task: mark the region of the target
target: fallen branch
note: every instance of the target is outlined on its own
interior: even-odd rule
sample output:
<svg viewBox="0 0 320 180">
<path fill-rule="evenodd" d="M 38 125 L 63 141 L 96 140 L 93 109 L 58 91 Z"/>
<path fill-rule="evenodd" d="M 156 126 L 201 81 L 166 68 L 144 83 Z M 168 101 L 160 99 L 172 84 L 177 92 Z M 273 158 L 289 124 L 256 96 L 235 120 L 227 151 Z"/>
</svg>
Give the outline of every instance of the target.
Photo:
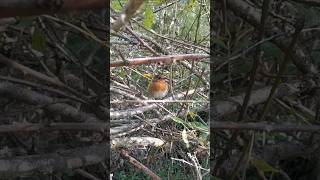
<svg viewBox="0 0 320 180">
<path fill-rule="evenodd" d="M 85 96 L 80 93 L 77 91 L 69 87 L 62 82 L 57 78 L 53 78 L 48 76 L 44 74 L 34 70 L 28 67 L 18 63 L 13 60 L 8 58 L 1 54 L 0 55 L 0 64 L 4 64 L 13 69 L 17 70 L 27 77 L 32 77 L 32 78 L 48 84 L 52 85 L 65 89 L 74 94 L 80 96 L 85 99 Z"/>
<path fill-rule="evenodd" d="M 94 122 L 94 121 L 99 122 L 100 120 L 93 116 L 86 113 L 82 112 L 75 108 L 71 106 L 64 103 L 56 103 L 56 101 L 52 98 L 41 94 L 23 87 L 15 85 L 10 83 L 0 82 L 0 93 L 1 97 L 11 98 L 20 100 L 25 102 L 29 104 L 36 105 L 44 106 L 43 108 L 49 112 L 53 114 L 58 114 L 77 122 L 83 122 L 87 121 Z"/>
<path fill-rule="evenodd" d="M 24 123 L 8 125 L 0 125 L 0 133 L 24 132 L 41 131 L 49 132 L 50 131 L 58 131 L 56 130 L 63 131 L 88 131 L 105 132 L 107 129 L 107 123 L 103 123 L 97 122 L 91 123 L 87 122 L 89 123 L 60 123 L 42 124 L 38 124 Z"/>
<path fill-rule="evenodd" d="M 156 147 L 160 147 L 166 143 L 162 140 L 158 138 L 150 137 L 125 137 L 123 138 L 116 138 L 112 139 L 111 144 L 111 148 L 114 149 L 115 149 L 119 147 L 133 149 L 133 147 L 146 147 L 151 146 Z"/>
<path fill-rule="evenodd" d="M 243 103 L 244 95 L 245 94 L 242 94 L 238 96 L 234 96 L 224 100 L 217 101 L 213 101 L 211 105 L 210 110 L 211 116 L 214 117 L 210 119 L 212 124 L 218 119 L 215 117 L 220 117 L 237 111 L 239 106 Z M 263 103 L 267 99 L 272 87 L 273 86 L 269 86 L 263 88 L 252 91 L 251 97 L 248 106 L 251 106 Z M 288 96 L 293 94 L 299 92 L 298 85 L 299 84 L 289 84 L 283 83 L 285 84 L 280 85 L 275 94 L 275 97 L 279 97 Z"/>
<path fill-rule="evenodd" d="M 19 84 L 23 85 L 28 86 L 39 89 L 43 89 L 44 90 L 58 95 L 63 97 L 68 98 L 81 103 L 86 103 L 85 101 L 81 99 L 74 96 L 68 94 L 60 90 L 47 86 L 43 85 L 33 82 L 25 80 L 0 75 L 0 80 L 7 81 L 5 82 L 10 82 L 14 84 Z"/>
<path fill-rule="evenodd" d="M 10 59 L 5 56 L 1 54 L 0 55 L 0 63 L 8 66 L 19 71 L 20 72 L 24 75 L 26 76 L 30 76 L 38 80 L 49 84 L 54 85 L 58 87 L 64 87 L 65 85 L 64 83 L 59 80 L 60 79 L 50 77 L 42 73 L 36 71 L 30 68 L 20 64 L 11 59 Z"/>
<path fill-rule="evenodd" d="M 23 175 L 30 175 L 34 173 L 34 172 L 51 173 L 58 171 L 62 172 L 70 169 L 78 168 L 102 162 L 108 159 L 110 150 L 108 144 L 104 143 L 105 144 L 94 145 L 87 147 L 79 148 L 58 152 L 48 154 L 34 155 L 19 157 L 0 159 L 0 174 L 1 178 L 8 178 L 8 179 L 16 177 Z"/>
</svg>

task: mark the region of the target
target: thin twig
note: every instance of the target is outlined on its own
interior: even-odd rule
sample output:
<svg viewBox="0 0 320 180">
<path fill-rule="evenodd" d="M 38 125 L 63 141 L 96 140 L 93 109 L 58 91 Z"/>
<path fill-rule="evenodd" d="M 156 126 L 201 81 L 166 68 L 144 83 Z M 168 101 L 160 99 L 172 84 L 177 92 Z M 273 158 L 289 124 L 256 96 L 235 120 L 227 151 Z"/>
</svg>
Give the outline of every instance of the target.
<svg viewBox="0 0 320 180">
<path fill-rule="evenodd" d="M 255 52 L 253 65 L 252 66 L 250 74 L 250 79 L 249 84 L 247 88 L 245 97 L 243 103 L 241 107 L 240 113 L 238 117 L 238 121 L 242 121 L 244 117 L 245 118 L 248 105 L 255 80 L 255 78 L 258 67 L 260 56 L 260 45 L 258 45 Z M 262 40 L 264 36 L 265 32 L 265 27 L 268 15 L 269 8 L 270 2 L 272 0 L 264 0 L 263 2 L 261 20 L 260 18 L 259 34 L 258 41 Z"/>
<path fill-rule="evenodd" d="M 141 170 L 151 177 L 154 180 L 160 180 L 162 179 L 158 176 L 148 168 L 134 158 L 129 155 L 128 152 L 123 149 L 122 148 L 121 152 L 120 152 L 122 156 L 128 159 L 130 163 L 134 165 L 134 166 L 140 170 Z"/>
<path fill-rule="evenodd" d="M 93 180 L 101 180 L 101 179 L 96 177 L 90 173 L 82 169 L 78 169 L 74 170 L 75 172 L 88 179 Z"/>
</svg>

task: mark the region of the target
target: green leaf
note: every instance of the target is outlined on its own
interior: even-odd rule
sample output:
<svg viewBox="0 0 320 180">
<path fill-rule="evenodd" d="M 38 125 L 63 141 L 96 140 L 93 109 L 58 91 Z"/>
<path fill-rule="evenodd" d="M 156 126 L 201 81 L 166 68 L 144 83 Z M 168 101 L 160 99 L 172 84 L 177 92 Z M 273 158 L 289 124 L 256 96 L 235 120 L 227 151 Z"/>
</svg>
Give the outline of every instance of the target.
<svg viewBox="0 0 320 180">
<path fill-rule="evenodd" d="M 270 172 L 277 173 L 280 171 L 274 168 L 264 160 L 262 159 L 258 159 L 256 160 L 252 160 L 251 163 L 255 166 L 257 170 L 264 172 Z"/>
<path fill-rule="evenodd" d="M 34 49 L 41 52 L 44 52 L 46 48 L 46 40 L 44 34 L 40 31 L 38 30 L 40 29 L 36 28 L 32 36 L 32 40 L 31 45 L 33 50 Z"/>
<path fill-rule="evenodd" d="M 182 137 L 182 139 L 186 145 L 188 149 L 190 147 L 189 140 L 188 142 L 187 132 L 185 128 L 181 133 Z"/>
<path fill-rule="evenodd" d="M 128 75 L 126 69 L 125 71 L 122 67 L 120 70 L 119 68 L 119 71 L 117 75 L 122 78 L 124 78 Z"/>
<path fill-rule="evenodd" d="M 208 142 L 207 139 L 209 135 L 209 133 L 200 133 L 199 136 L 199 140 L 204 142 Z"/>
<path fill-rule="evenodd" d="M 189 111 L 187 114 L 193 119 L 197 116 L 198 116 L 196 112 Z"/>
<path fill-rule="evenodd" d="M 118 0 L 114 1 L 111 2 L 111 7 L 118 12 L 119 12 L 123 9 L 123 5 L 127 4 L 128 0 L 122 0 L 121 2 Z"/>
<path fill-rule="evenodd" d="M 180 118 L 176 117 L 172 117 L 172 120 L 177 123 L 180 124 L 184 125 L 185 122 Z"/>
<path fill-rule="evenodd" d="M 184 9 L 186 12 L 191 12 L 197 4 L 197 0 L 189 0 L 188 3 Z"/>
<path fill-rule="evenodd" d="M 147 29 L 151 29 L 152 25 L 153 26 L 155 19 L 154 14 L 152 8 L 148 5 L 146 8 L 144 15 L 144 25 Z"/>
<path fill-rule="evenodd" d="M 205 132 L 209 132 L 208 126 L 200 122 L 191 122 L 189 123 L 190 125 L 193 129 L 197 129 L 202 131 Z"/>
</svg>

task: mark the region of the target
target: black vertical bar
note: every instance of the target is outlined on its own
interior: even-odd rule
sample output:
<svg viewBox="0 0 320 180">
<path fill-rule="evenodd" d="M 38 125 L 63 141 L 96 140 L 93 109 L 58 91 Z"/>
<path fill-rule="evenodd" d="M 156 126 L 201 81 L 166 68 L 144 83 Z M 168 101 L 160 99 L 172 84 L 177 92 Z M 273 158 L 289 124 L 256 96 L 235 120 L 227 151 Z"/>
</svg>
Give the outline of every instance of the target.
<svg viewBox="0 0 320 180">
<path fill-rule="evenodd" d="M 106 40 L 106 49 L 105 68 L 105 85 L 104 83 L 106 93 L 107 95 L 106 94 L 107 101 L 106 99 L 107 104 L 107 108 L 109 111 L 110 112 L 110 5 L 111 1 L 106 1 L 107 5 L 107 8 L 105 14 L 105 21 L 107 29 Z M 108 144 L 107 151 L 109 155 L 106 157 L 108 157 L 107 162 L 107 174 L 109 175 L 109 179 L 111 179 L 110 176 L 111 173 L 110 168 L 110 158 L 111 150 L 110 131 L 110 114 L 111 113 L 107 113 L 107 120 L 106 118 L 107 128 L 106 135 L 105 135 L 107 143 Z"/>
<path fill-rule="evenodd" d="M 212 1 L 212 0 L 210 2 L 210 91 L 209 96 L 210 102 L 209 115 L 210 137 L 210 175 L 211 175 L 210 179 L 212 179 L 214 175 L 213 176 L 213 171 L 212 171 L 214 167 L 213 166 L 213 139 L 211 126 L 214 120 L 213 106 L 214 94 L 214 86 L 213 88 L 214 80 L 214 60 L 212 54 L 213 56 L 213 45 L 214 35 L 213 31 L 214 27 L 213 19 L 214 11 L 214 5 L 216 2 L 216 0 Z"/>
</svg>

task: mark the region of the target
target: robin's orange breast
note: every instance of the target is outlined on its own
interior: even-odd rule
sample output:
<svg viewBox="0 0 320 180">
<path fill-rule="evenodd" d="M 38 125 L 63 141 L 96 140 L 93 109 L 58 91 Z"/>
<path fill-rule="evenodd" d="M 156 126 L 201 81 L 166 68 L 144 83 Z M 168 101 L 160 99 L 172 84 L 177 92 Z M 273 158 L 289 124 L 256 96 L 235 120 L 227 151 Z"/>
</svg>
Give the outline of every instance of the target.
<svg viewBox="0 0 320 180">
<path fill-rule="evenodd" d="M 159 79 L 161 80 L 155 80 L 150 84 L 149 89 L 150 94 L 155 98 L 162 98 L 166 96 L 168 92 L 168 87 L 169 89 L 167 82 L 165 80 Z"/>
</svg>

